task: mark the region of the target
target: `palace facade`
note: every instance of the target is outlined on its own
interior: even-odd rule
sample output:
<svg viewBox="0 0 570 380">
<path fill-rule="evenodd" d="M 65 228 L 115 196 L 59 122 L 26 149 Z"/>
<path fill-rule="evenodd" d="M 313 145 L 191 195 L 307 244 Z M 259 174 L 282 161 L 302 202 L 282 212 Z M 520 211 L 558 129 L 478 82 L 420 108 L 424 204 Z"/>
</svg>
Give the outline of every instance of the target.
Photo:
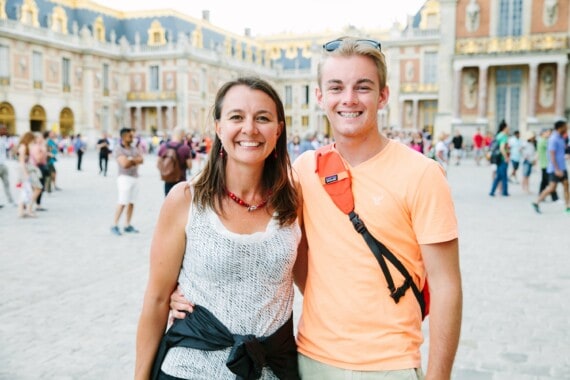
<svg viewBox="0 0 570 380">
<path fill-rule="evenodd" d="M 289 129 L 292 134 L 330 133 L 330 125 L 315 101 L 316 69 L 323 43 L 342 35 L 353 35 L 380 40 L 387 58 L 391 101 L 378 115 L 381 126 L 405 129 L 428 129 L 435 133 L 460 128 L 466 136 L 477 128 L 494 131 L 503 118 L 515 129 L 523 131 L 551 127 L 555 119 L 570 117 L 570 3 L 565 0 L 427 0 L 405 24 L 371 30 L 349 25 L 336 31 L 308 34 L 288 34 L 254 37 L 248 28 L 240 36 L 210 23 L 208 10 L 198 19 L 174 11 L 122 12 L 85 0 L 0 0 L 0 124 L 6 124 L 11 134 L 52 129 L 65 135 L 77 132 L 94 140 L 102 131 L 115 132 L 123 126 L 130 126 L 141 134 L 166 133 L 177 125 L 200 133 L 212 126 L 210 110 L 216 92 L 222 83 L 243 74 L 259 75 L 274 84 L 284 101 Z"/>
</svg>

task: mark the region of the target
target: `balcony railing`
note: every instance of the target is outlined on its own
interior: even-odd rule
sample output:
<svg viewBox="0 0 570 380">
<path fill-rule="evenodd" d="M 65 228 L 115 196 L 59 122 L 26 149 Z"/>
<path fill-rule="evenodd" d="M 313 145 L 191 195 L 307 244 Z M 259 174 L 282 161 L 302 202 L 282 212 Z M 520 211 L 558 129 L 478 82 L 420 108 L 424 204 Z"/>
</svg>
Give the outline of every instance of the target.
<svg viewBox="0 0 570 380">
<path fill-rule="evenodd" d="M 127 101 L 164 101 L 169 100 L 176 101 L 177 97 L 175 92 L 128 92 L 127 95 Z"/>
<path fill-rule="evenodd" d="M 460 55 L 479 54 L 484 54 L 522 52 L 527 52 L 555 50 L 564 50 L 569 48 L 569 39 L 567 35 L 562 33 L 556 34 L 545 34 L 510 37 L 471 38 L 458 39 L 456 43 L 456 54 Z"/>
</svg>

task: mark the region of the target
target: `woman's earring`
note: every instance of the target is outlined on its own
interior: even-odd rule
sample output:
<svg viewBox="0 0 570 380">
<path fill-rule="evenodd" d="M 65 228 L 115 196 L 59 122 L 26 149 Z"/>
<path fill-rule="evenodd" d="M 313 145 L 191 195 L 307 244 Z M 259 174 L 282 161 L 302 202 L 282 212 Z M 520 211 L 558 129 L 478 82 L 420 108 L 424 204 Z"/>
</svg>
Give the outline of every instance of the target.
<svg viewBox="0 0 570 380">
<path fill-rule="evenodd" d="M 223 146 L 220 147 L 219 156 L 223 158 L 225 155 L 223 148 Z"/>
<path fill-rule="evenodd" d="M 274 150 L 273 154 L 274 158 L 277 158 L 278 156 L 278 154 L 275 147 Z"/>
</svg>

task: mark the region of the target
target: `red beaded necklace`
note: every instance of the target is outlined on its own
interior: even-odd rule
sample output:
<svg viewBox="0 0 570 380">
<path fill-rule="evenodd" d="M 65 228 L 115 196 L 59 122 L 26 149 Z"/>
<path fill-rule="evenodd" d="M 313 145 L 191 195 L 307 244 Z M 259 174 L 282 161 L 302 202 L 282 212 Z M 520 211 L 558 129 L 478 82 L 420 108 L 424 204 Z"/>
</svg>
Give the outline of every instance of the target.
<svg viewBox="0 0 570 380">
<path fill-rule="evenodd" d="M 226 189 L 226 192 L 229 197 L 238 204 L 244 207 L 246 207 L 248 212 L 251 212 L 264 207 L 268 202 L 268 198 L 264 200 L 260 203 L 257 205 L 251 205 L 247 203 L 230 191 Z"/>
</svg>

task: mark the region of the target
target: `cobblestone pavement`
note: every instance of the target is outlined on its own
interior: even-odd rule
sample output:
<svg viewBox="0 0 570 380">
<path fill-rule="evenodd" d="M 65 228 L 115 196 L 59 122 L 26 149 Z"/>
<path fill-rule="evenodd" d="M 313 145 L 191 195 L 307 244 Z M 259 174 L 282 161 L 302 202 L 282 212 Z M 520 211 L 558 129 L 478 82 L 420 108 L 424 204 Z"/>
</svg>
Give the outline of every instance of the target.
<svg viewBox="0 0 570 380">
<path fill-rule="evenodd" d="M 117 170 L 115 162 L 111 162 L 108 177 L 99 176 L 95 151 L 84 155 L 83 172 L 75 171 L 75 157 L 62 157 L 58 163 L 58 184 L 63 190 L 44 195 L 43 204 L 49 211 L 39 213 L 37 219 L 19 219 L 15 208 L 7 205 L 0 210 L 0 380 L 52 379 L 56 380 L 129 379 L 133 376 L 135 333 L 147 276 L 150 239 L 163 197 L 163 189 L 152 157 L 148 156 L 141 170 L 139 197 L 132 222 L 142 232 L 118 237 L 110 234 L 116 199 L 115 179 Z M 570 379 L 570 373 L 570 215 L 563 215 L 563 204 L 544 203 L 542 215 L 536 215 L 529 204 L 534 197 L 522 193 L 519 185 L 511 185 L 510 198 L 488 197 L 491 173 L 489 166 L 476 166 L 469 160 L 459 166 L 451 166 L 448 176 L 455 199 L 460 228 L 461 261 L 464 289 L 464 314 L 462 335 L 453 377 L 462 380 L 532 380 Z M 13 192 L 15 196 L 16 163 L 10 162 Z M 536 189 L 537 177 L 535 173 L 530 186 Z M 4 194 L 0 191 L 0 202 L 5 203 Z M 302 299 L 298 297 L 296 303 L 297 311 Z"/>
</svg>

